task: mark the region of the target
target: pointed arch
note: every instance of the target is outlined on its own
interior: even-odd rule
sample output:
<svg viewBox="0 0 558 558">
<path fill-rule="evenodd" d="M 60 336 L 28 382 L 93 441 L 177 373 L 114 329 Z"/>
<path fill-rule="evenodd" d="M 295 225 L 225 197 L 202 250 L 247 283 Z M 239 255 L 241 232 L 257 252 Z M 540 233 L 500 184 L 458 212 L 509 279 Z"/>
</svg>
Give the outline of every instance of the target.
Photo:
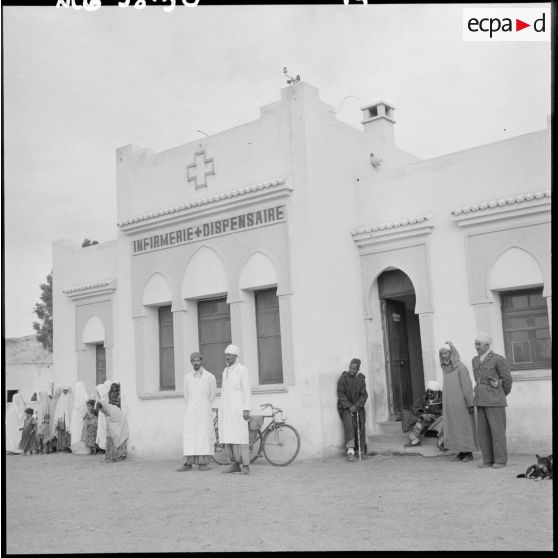
<svg viewBox="0 0 558 558">
<path fill-rule="evenodd" d="M 91 316 L 84 327 L 82 333 L 82 338 L 81 342 L 84 344 L 88 343 L 92 343 L 97 344 L 105 342 L 106 336 L 105 328 L 100 318 L 96 316 Z"/>
<path fill-rule="evenodd" d="M 271 260 L 265 255 L 260 252 L 256 252 L 250 256 L 240 272 L 239 281 L 239 289 L 250 289 L 266 287 L 276 285 L 278 281 L 275 267 Z"/>
<path fill-rule="evenodd" d="M 168 280 L 163 274 L 156 272 L 148 280 L 144 288 L 142 300 L 142 304 L 145 306 L 154 306 L 171 303 L 173 298 L 171 289 Z"/>
<path fill-rule="evenodd" d="M 184 299 L 197 298 L 227 293 L 229 289 L 227 273 L 223 262 L 220 256 L 212 249 L 206 246 L 202 246 L 191 258 L 186 268 L 181 287 L 181 297 Z"/>
<path fill-rule="evenodd" d="M 487 275 L 487 286 L 488 290 L 501 290 L 542 285 L 544 281 L 541 267 L 535 257 L 525 249 L 514 246 L 500 254 L 489 269 Z"/>
<path fill-rule="evenodd" d="M 411 269 L 402 261 L 396 263 L 385 265 L 380 265 L 372 270 L 372 276 L 367 276 L 367 281 L 368 285 L 366 290 L 365 305 L 366 310 L 369 315 L 371 314 L 371 301 L 379 296 L 379 290 L 378 279 L 385 271 L 401 271 L 410 280 L 416 298 L 415 313 L 420 313 L 426 310 L 431 306 L 430 301 L 430 294 L 428 286 L 425 281 L 415 280 L 416 273 Z"/>
</svg>

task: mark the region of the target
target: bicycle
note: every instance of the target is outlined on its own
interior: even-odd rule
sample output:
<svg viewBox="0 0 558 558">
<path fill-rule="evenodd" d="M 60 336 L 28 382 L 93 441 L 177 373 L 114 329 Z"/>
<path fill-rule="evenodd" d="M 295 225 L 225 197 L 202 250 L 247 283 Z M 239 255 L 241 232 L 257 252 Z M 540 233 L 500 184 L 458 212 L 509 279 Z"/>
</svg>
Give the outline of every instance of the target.
<svg viewBox="0 0 558 558">
<path fill-rule="evenodd" d="M 300 449 L 301 442 L 299 433 L 293 426 L 286 424 L 286 420 L 281 409 L 270 404 L 270 403 L 260 405 L 261 409 L 271 408 L 271 415 L 263 415 L 263 419 L 270 418 L 271 420 L 264 429 L 250 430 L 250 438 L 254 437 L 251 433 L 256 432 L 255 438 L 251 439 L 249 444 L 250 458 L 251 464 L 259 457 L 264 456 L 268 462 L 275 466 L 288 466 L 296 457 Z M 221 465 L 230 463 L 223 444 L 219 443 L 218 428 L 218 410 L 213 408 L 215 412 L 214 425 L 216 438 L 214 448 L 214 460 Z"/>
</svg>

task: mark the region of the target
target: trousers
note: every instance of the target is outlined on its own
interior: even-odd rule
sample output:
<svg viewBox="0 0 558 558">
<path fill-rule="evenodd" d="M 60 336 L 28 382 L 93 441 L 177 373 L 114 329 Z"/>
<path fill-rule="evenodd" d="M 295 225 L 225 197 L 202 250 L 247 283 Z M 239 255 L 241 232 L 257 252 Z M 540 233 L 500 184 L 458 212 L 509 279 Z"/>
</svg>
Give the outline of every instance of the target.
<svg viewBox="0 0 558 558">
<path fill-rule="evenodd" d="M 250 464 L 249 455 L 249 444 L 225 444 L 225 448 L 230 461 L 234 462 L 248 466 Z"/>
<path fill-rule="evenodd" d="M 477 407 L 477 426 L 479 443 L 484 463 L 494 463 L 507 464 L 506 424 L 506 416 L 505 407 Z"/>
</svg>

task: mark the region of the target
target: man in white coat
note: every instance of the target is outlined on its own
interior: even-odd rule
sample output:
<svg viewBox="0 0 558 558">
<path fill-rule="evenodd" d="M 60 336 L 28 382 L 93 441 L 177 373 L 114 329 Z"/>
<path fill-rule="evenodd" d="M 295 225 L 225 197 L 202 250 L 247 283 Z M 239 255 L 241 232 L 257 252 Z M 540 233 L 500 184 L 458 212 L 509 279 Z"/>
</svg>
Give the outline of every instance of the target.
<svg viewBox="0 0 558 558">
<path fill-rule="evenodd" d="M 194 464 L 199 465 L 199 470 L 204 471 L 208 469 L 208 460 L 214 453 L 212 404 L 216 394 L 216 377 L 202 366 L 202 355 L 198 352 L 193 352 L 190 357 L 193 370 L 184 374 L 184 385 L 183 389 L 186 406 L 184 417 L 183 440 L 183 453 L 186 463 L 176 471 L 191 471 Z"/>
<path fill-rule="evenodd" d="M 219 434 L 220 440 L 225 446 L 232 465 L 222 472 L 229 473 L 240 472 L 242 463 L 242 474 L 249 474 L 249 437 L 248 422 L 250 415 L 250 400 L 251 392 L 248 369 L 238 361 L 239 347 L 231 344 L 225 348 L 225 361 L 227 365 L 223 372 L 220 410 L 219 411 Z"/>
</svg>

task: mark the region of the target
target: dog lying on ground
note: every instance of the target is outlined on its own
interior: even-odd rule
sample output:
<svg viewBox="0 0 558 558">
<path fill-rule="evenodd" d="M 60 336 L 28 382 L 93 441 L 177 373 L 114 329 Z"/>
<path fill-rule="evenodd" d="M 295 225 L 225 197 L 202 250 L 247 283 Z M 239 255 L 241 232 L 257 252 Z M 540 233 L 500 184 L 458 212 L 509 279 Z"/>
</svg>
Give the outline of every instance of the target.
<svg viewBox="0 0 558 558">
<path fill-rule="evenodd" d="M 542 479 L 553 479 L 553 454 L 546 457 L 542 457 L 536 454 L 537 462 L 529 467 L 527 469 L 525 474 L 521 474 L 517 475 L 517 478 Z"/>
</svg>

